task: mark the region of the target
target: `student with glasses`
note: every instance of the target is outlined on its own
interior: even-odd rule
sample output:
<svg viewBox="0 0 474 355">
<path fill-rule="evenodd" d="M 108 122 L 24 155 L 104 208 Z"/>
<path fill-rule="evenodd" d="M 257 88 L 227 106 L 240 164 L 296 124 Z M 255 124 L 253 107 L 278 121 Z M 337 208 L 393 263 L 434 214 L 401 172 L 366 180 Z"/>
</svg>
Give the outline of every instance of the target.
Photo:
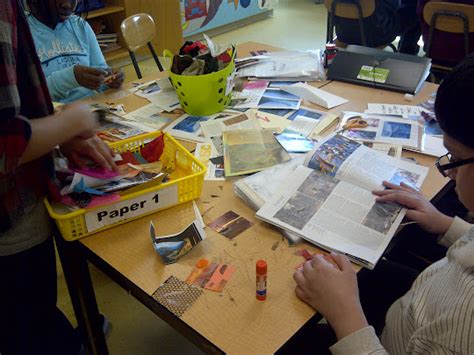
<svg viewBox="0 0 474 355">
<path fill-rule="evenodd" d="M 474 227 L 458 217 L 452 218 L 437 210 L 423 195 L 404 184 L 400 186 L 384 181 L 385 190 L 374 192 L 379 203 L 398 203 L 407 208 L 406 217 L 415 222 L 423 229 L 438 236 L 438 243 L 448 248 L 446 256 L 428 267 L 417 276 L 407 277 L 403 285 L 399 281 L 403 268 L 379 268 L 384 265 L 389 266 L 389 260 L 381 260 L 375 269 L 365 274 L 378 275 L 370 288 L 359 279 L 347 257 L 337 254 L 331 254 L 336 266 L 318 254 L 304 264 L 304 268 L 295 272 L 296 295 L 324 316 L 332 329 L 325 325 L 317 324 L 304 328 L 306 338 L 302 335 L 291 340 L 299 350 L 320 354 L 326 353 L 341 354 L 474 354 Z M 474 55 L 470 55 L 447 76 L 438 89 L 435 105 L 435 113 L 443 133 L 444 143 L 449 153 L 439 158 L 436 165 L 441 174 L 454 180 L 459 199 L 469 211 L 474 212 L 474 122 L 472 106 L 474 99 Z M 291 348 L 287 347 L 280 353 L 288 353 Z"/>
</svg>

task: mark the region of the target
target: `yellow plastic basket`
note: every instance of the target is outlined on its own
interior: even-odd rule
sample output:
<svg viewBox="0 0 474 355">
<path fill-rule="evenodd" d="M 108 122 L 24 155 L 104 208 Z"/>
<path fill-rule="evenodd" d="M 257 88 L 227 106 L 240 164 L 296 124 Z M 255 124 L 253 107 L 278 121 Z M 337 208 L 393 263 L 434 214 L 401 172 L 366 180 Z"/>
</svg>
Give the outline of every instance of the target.
<svg viewBox="0 0 474 355">
<path fill-rule="evenodd" d="M 86 213 L 103 208 L 104 206 L 97 207 L 92 209 L 81 209 L 70 212 L 60 213 L 47 199 L 43 200 L 49 213 L 50 217 L 54 219 L 64 239 L 68 241 L 73 241 L 91 234 L 96 233 L 156 212 L 161 210 L 196 199 L 201 195 L 204 177 L 206 169 L 204 165 L 190 153 L 169 134 L 164 133 L 164 149 L 162 157 L 160 159 L 165 166 L 170 166 L 174 168 L 170 181 L 157 185 L 153 186 L 149 183 L 143 184 L 148 187 L 141 187 L 132 188 L 120 196 L 120 200 L 110 206 L 148 194 L 176 185 L 177 197 L 177 203 L 153 210 L 138 216 L 116 222 L 90 232 L 88 230 L 85 217 Z M 163 132 L 155 132 L 135 137 L 110 144 L 116 153 L 120 153 L 128 151 L 137 152 L 147 142 L 159 136 Z"/>
<path fill-rule="evenodd" d="M 186 113 L 197 116 L 205 116 L 214 114 L 220 112 L 230 103 L 232 95 L 232 91 L 226 94 L 228 80 L 233 80 L 235 65 L 235 50 L 231 62 L 223 69 L 217 72 L 203 75 L 191 76 L 174 74 L 168 69 L 171 82 L 177 93 L 181 106 Z M 163 56 L 172 60 L 173 56 L 170 51 L 164 49 Z"/>
</svg>

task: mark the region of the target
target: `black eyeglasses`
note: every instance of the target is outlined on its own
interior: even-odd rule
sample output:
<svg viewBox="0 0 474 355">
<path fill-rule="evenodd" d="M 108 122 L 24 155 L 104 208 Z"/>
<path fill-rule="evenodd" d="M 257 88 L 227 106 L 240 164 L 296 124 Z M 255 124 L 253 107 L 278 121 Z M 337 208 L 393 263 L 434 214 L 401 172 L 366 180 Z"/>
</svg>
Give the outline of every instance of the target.
<svg viewBox="0 0 474 355">
<path fill-rule="evenodd" d="M 452 171 L 454 169 L 467 164 L 474 163 L 474 157 L 462 160 L 457 160 L 453 159 L 451 154 L 447 153 L 437 159 L 435 164 L 438 170 L 444 177 L 448 177 Z"/>
</svg>

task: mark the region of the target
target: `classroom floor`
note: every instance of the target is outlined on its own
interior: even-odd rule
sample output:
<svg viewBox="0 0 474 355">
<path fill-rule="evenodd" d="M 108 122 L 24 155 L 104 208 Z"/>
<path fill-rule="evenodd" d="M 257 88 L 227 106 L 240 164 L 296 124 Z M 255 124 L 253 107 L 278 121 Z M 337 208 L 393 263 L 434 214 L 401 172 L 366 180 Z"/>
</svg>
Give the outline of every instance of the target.
<svg viewBox="0 0 474 355">
<path fill-rule="evenodd" d="M 155 315 L 101 272 L 91 265 L 90 268 L 100 311 L 107 317 L 111 325 L 107 338 L 110 354 L 114 355 L 129 354 L 202 354 L 200 350 Z M 326 34 L 326 11 L 323 5 L 315 5 L 313 0 L 280 0 L 280 4 L 274 11 L 274 16 L 261 21 L 215 37 L 216 42 L 224 44 L 231 43 L 237 44 L 248 41 L 256 41 L 293 50 L 323 48 Z M 75 325 L 75 319 L 67 289 L 59 262 L 58 263 L 58 305 Z M 152 59 L 141 61 L 140 67 L 144 76 L 157 72 L 156 66 Z M 133 66 L 129 65 L 123 68 L 129 81 L 137 79 Z"/>
</svg>

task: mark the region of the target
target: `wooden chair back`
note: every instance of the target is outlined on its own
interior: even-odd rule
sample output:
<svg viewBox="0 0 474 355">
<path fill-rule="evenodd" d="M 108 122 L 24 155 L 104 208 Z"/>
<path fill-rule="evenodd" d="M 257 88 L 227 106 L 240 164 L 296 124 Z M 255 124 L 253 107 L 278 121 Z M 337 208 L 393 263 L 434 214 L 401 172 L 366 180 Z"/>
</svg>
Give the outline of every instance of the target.
<svg viewBox="0 0 474 355">
<path fill-rule="evenodd" d="M 434 28 L 441 31 L 452 33 L 464 33 L 463 15 L 468 21 L 468 25 L 467 32 L 474 32 L 474 6 L 472 5 L 453 3 L 438 1 L 426 3 L 423 10 L 423 17 L 425 22 L 430 25 L 436 13 L 439 18 L 434 24 Z"/>
<path fill-rule="evenodd" d="M 156 33 L 156 28 L 155 23 L 152 17 L 148 14 L 143 13 L 139 13 L 131 16 L 122 21 L 121 26 L 121 31 L 126 44 L 129 50 L 133 52 L 146 45 L 155 37 Z"/>
<path fill-rule="evenodd" d="M 372 15 L 375 11 L 376 4 L 375 0 L 356 0 L 350 3 L 339 0 L 324 0 L 324 4 L 328 11 L 327 30 L 326 43 L 333 42 L 334 28 L 334 18 L 335 16 L 349 19 L 358 20 L 361 42 L 365 47 L 367 44 L 364 26 L 363 19 Z M 346 47 L 348 44 L 336 40 L 337 47 Z"/>
<path fill-rule="evenodd" d="M 335 0 L 325 0 L 324 3 L 329 13 L 332 13 L 333 3 L 336 2 L 334 9 L 334 15 L 339 17 L 351 19 L 359 19 L 359 12 L 357 6 L 353 3 L 348 3 Z M 376 4 L 375 5 L 375 0 L 358 0 L 362 10 L 361 17 L 364 18 L 371 16 L 374 13 Z"/>
<path fill-rule="evenodd" d="M 474 32 L 474 5 L 461 4 L 457 3 L 452 3 L 440 1 L 431 1 L 426 3 L 423 9 L 423 19 L 430 27 L 428 39 L 426 46 L 426 52 L 427 56 L 431 57 L 431 51 L 433 39 L 433 34 L 435 29 L 441 31 L 450 33 L 463 34 L 465 55 L 469 55 L 469 33 Z"/>
</svg>

